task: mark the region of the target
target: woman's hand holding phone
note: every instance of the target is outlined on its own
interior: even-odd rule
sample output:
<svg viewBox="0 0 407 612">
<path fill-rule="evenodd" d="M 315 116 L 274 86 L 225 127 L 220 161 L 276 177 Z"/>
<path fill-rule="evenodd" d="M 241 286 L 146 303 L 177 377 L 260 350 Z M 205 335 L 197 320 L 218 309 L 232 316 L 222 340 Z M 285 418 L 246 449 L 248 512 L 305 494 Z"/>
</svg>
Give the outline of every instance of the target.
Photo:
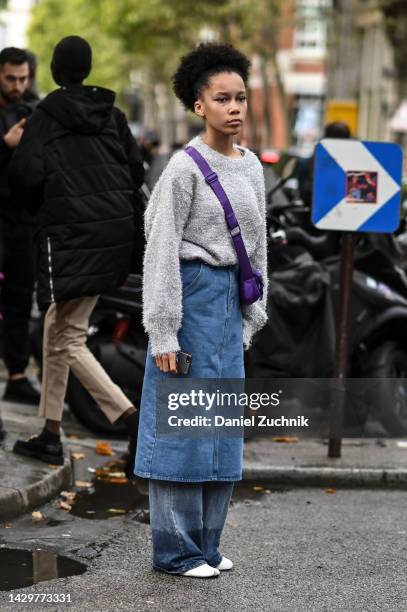
<svg viewBox="0 0 407 612">
<path fill-rule="evenodd" d="M 156 356 L 155 358 L 155 362 L 157 366 L 160 370 L 164 372 L 168 372 L 177 373 L 176 352 Z"/>
</svg>

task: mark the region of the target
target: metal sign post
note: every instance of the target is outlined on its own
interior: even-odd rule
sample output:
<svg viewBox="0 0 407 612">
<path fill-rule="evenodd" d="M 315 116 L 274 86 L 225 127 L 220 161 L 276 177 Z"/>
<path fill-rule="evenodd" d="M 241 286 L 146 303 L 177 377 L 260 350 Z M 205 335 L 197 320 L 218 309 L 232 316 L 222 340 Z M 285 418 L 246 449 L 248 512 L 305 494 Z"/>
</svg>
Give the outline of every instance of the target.
<svg viewBox="0 0 407 612">
<path fill-rule="evenodd" d="M 340 299 L 336 341 L 335 377 L 342 381 L 346 378 L 348 365 L 348 342 L 350 318 L 350 307 L 351 303 L 353 274 L 355 236 L 351 233 L 344 233 L 342 239 L 340 271 Z M 337 458 L 341 456 L 341 433 L 343 424 L 345 404 L 344 406 L 345 397 L 344 388 L 342 388 L 340 393 L 336 395 L 331 407 L 330 422 L 330 436 L 329 441 L 328 456 L 332 458 Z"/>
<path fill-rule="evenodd" d="M 341 443 L 345 405 L 345 390 L 344 381 L 347 375 L 348 359 L 348 341 L 350 322 L 350 307 L 352 290 L 355 232 L 369 232 L 392 233 L 399 226 L 402 164 L 402 151 L 398 145 L 391 143 L 370 142 L 347 139 L 324 139 L 317 145 L 315 155 L 312 218 L 314 225 L 321 230 L 343 231 L 340 277 L 340 298 L 336 344 L 336 356 L 335 377 L 341 382 L 340 391 L 332 400 L 330 419 L 330 433 L 328 457 L 341 457 Z"/>
</svg>

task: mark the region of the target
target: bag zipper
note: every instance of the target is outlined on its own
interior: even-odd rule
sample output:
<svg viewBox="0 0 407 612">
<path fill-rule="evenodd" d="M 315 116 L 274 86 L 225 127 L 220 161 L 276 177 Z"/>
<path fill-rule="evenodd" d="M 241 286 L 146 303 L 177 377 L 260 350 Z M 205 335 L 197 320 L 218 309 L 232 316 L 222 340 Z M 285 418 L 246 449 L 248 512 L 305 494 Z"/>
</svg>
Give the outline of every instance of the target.
<svg viewBox="0 0 407 612">
<path fill-rule="evenodd" d="M 52 273 L 52 269 L 51 248 L 51 243 L 49 235 L 47 238 L 48 264 L 49 278 L 49 283 L 51 302 L 55 302 L 54 295 L 54 291 Z"/>
</svg>

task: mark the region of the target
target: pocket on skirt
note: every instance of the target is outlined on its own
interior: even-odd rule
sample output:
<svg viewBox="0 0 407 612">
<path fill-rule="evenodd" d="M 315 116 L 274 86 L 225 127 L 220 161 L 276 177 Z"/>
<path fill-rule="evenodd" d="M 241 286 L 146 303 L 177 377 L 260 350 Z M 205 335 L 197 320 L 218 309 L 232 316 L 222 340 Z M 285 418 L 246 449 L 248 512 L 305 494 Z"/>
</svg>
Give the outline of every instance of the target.
<svg viewBox="0 0 407 612">
<path fill-rule="evenodd" d="M 183 290 L 183 296 L 189 295 L 194 289 L 198 283 L 200 277 L 202 273 L 204 265 L 202 261 L 198 260 L 196 261 L 191 261 L 181 263 L 181 275 Z"/>
</svg>

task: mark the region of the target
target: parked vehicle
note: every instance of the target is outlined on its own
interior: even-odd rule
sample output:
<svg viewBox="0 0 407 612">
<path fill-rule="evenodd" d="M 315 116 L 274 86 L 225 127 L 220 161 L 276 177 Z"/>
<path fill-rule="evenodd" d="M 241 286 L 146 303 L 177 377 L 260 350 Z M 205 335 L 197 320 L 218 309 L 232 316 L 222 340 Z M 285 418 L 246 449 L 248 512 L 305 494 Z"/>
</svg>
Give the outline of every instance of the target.
<svg viewBox="0 0 407 612">
<path fill-rule="evenodd" d="M 270 317 L 267 325 L 255 338 L 246 360 L 246 371 L 248 377 L 299 378 L 330 378 L 334 373 L 335 341 L 339 299 L 339 267 L 340 234 L 333 232 L 323 233 L 313 228 L 310 219 L 310 211 L 299 202 L 283 204 L 273 201 L 273 191 L 269 197 L 268 218 L 270 269 L 272 273 L 269 286 Z M 404 435 L 407 431 L 407 387 L 403 379 L 407 379 L 407 277 L 400 264 L 401 258 L 397 244 L 392 235 L 362 234 L 357 239 L 351 304 L 349 346 L 349 377 L 379 379 L 368 386 L 364 400 L 356 406 L 348 402 L 345 423 L 363 425 L 372 409 L 389 435 Z"/>
</svg>

